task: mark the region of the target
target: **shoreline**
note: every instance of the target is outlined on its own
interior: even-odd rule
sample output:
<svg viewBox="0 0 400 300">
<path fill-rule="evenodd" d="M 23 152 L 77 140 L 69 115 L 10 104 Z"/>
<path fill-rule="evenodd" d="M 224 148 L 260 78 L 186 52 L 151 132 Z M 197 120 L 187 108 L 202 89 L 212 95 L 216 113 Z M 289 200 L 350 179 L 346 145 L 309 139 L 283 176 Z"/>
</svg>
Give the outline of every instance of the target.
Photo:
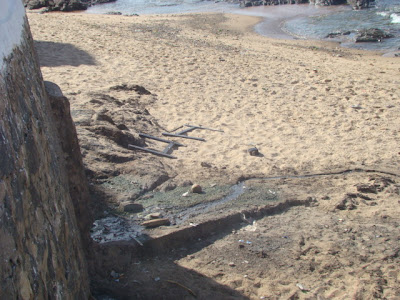
<svg viewBox="0 0 400 300">
<path fill-rule="evenodd" d="M 400 55 L 400 51 L 394 48 L 388 49 L 373 49 L 373 43 L 358 44 L 353 41 L 337 38 L 332 40 L 324 38 L 310 37 L 298 35 L 284 27 L 289 22 L 300 19 L 318 16 L 324 16 L 347 11 L 351 11 L 350 5 L 344 5 L 322 6 L 307 4 L 303 4 L 267 6 L 257 6 L 245 8 L 232 7 L 232 3 L 214 3 L 214 6 L 210 8 L 196 9 L 182 8 L 177 10 L 179 12 L 160 13 L 168 15 L 198 13 L 222 13 L 253 16 L 263 18 L 260 22 L 254 26 L 254 31 L 263 36 L 276 39 L 297 40 L 295 39 L 306 40 L 312 40 L 322 42 L 332 42 L 337 44 L 344 48 L 378 52 L 387 57 L 394 57 Z M 143 16 L 155 15 L 159 15 L 156 13 L 144 13 Z"/>
<path fill-rule="evenodd" d="M 348 10 L 349 5 L 321 6 L 306 4 L 267 6 L 257 6 L 245 8 L 232 7 L 233 4 L 223 2 L 222 5 L 229 5 L 229 8 L 221 6 L 217 9 L 221 2 L 219 2 L 209 11 L 184 9 L 184 8 L 177 12 L 161 13 L 162 14 L 152 13 L 148 13 L 140 14 L 141 16 L 174 15 L 184 14 L 213 13 L 234 14 L 252 16 L 262 18 L 253 28 L 254 32 L 262 36 L 269 38 L 289 40 L 311 40 L 324 43 L 335 43 L 344 48 L 349 49 L 354 49 L 378 53 L 386 57 L 395 57 L 400 55 L 400 51 L 393 49 L 371 49 L 368 45 L 372 43 L 365 43 L 365 47 L 359 44 L 346 40 L 334 39 L 330 40 L 325 38 L 315 38 L 297 35 L 284 27 L 290 21 L 307 17 L 318 16 L 323 16 Z M 100 15 L 107 15 L 105 11 L 91 12 L 87 10 L 75 12 L 76 13 Z M 117 2 L 109 2 L 111 3 L 99 4 L 92 6 L 96 8 L 114 5 Z M 130 14 L 123 14 L 119 16 L 130 16 Z"/>
</svg>

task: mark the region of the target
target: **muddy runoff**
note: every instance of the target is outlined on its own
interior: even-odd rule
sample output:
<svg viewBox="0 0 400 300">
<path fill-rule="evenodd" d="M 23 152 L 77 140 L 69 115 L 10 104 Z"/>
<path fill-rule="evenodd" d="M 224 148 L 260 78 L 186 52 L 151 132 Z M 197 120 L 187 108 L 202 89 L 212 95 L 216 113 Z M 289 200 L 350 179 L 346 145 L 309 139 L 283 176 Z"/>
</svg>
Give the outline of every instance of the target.
<svg viewBox="0 0 400 300">
<path fill-rule="evenodd" d="M 249 224 L 271 212 L 295 205 L 311 205 L 316 200 L 311 196 L 306 196 L 308 192 L 302 193 L 301 199 L 297 197 L 293 190 L 299 191 L 299 186 L 303 186 L 303 181 L 342 176 L 352 176 L 352 174 L 376 174 L 395 176 L 398 175 L 379 170 L 357 169 L 348 169 L 325 173 L 285 176 L 278 176 L 259 178 L 240 178 L 236 185 L 220 185 L 203 183 L 202 193 L 190 193 L 190 187 L 177 187 L 170 191 L 152 191 L 140 194 L 134 202 L 141 208 L 140 212 L 131 213 L 115 210 L 106 212 L 104 217 L 95 221 L 91 231 L 91 236 L 94 241 L 100 244 L 105 244 L 122 242 L 137 246 L 144 247 L 153 240 L 165 236 L 176 235 L 180 231 L 191 232 L 192 238 L 205 227 L 212 231 L 235 226 L 241 223 Z M 141 224 L 154 217 L 168 220 L 167 226 L 160 226 L 156 228 L 147 228 Z M 296 182 L 292 187 L 290 181 Z M 185 240 L 185 234 L 181 237 Z"/>
<path fill-rule="evenodd" d="M 234 227 L 236 223 L 251 223 L 258 217 L 262 217 L 273 209 L 277 209 L 291 205 L 309 205 L 315 200 L 312 196 L 299 200 L 290 199 L 287 192 L 282 190 L 282 185 L 288 180 L 302 181 L 308 179 L 335 176 L 343 176 L 355 173 L 377 173 L 393 175 L 383 171 L 356 169 L 349 169 L 334 172 L 313 174 L 256 178 L 240 178 L 238 183 L 234 185 L 218 185 L 205 183 L 201 193 L 190 193 L 190 187 L 178 187 L 170 191 L 163 192 L 153 191 L 141 194 L 134 202 L 143 210 L 135 213 L 112 211 L 106 212 L 106 216 L 94 222 L 91 232 L 91 236 L 94 241 L 101 244 L 120 242 L 128 242 L 142 247 L 151 240 L 183 230 L 196 232 L 203 223 L 209 225 L 215 222 L 216 230 L 222 226 L 223 220 L 228 220 L 225 225 Z M 157 228 L 147 228 L 141 224 L 145 221 L 154 217 L 167 220 L 167 226 L 161 226 Z"/>
<path fill-rule="evenodd" d="M 271 187 L 258 179 L 253 179 L 242 181 L 232 186 L 224 185 L 204 184 L 201 193 L 191 193 L 189 187 L 178 187 L 171 191 L 163 192 L 151 192 L 144 194 L 134 202 L 143 207 L 143 211 L 136 213 L 123 213 L 115 211 L 109 212 L 107 216 L 95 221 L 91 231 L 91 236 L 93 240 L 99 243 L 106 243 L 122 241 L 131 241 L 140 245 L 149 240 L 152 236 L 159 237 L 164 233 L 168 234 L 172 231 L 181 229 L 187 227 L 192 228 L 196 227 L 203 222 L 212 219 L 225 217 L 233 213 L 241 212 L 251 208 L 253 209 L 279 202 L 279 191 Z M 152 215 L 169 220 L 170 226 L 165 226 L 154 229 L 149 229 L 141 225 L 146 219 L 151 219 Z"/>
</svg>

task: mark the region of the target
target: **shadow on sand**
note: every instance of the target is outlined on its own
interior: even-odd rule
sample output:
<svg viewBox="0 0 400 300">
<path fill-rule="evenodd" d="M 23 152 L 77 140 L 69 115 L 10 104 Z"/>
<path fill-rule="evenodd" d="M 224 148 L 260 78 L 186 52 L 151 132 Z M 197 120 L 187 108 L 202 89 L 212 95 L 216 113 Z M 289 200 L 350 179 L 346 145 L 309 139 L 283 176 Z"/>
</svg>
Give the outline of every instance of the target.
<svg viewBox="0 0 400 300">
<path fill-rule="evenodd" d="M 205 299 L 209 300 L 218 299 L 249 300 L 241 292 L 219 283 L 213 278 L 179 265 L 177 260 L 197 252 L 232 232 L 232 229 L 239 229 L 242 225 L 238 220 L 230 218 L 218 222 L 220 228 L 210 235 L 211 228 L 215 229 L 215 222 L 209 222 L 204 226 L 192 227 L 179 231 L 171 236 L 167 235 L 157 239 L 153 239 L 145 234 L 141 235 L 140 240 L 147 241 L 140 245 L 136 240 L 112 242 L 103 244 L 93 243 L 93 256 L 89 259 L 91 283 L 91 290 L 96 299 L 100 300 L 107 299 L 163 299 L 167 300 L 188 299 Z M 96 202 L 96 210 L 106 209 L 106 196 L 100 189 L 92 188 L 91 193 Z"/>
<path fill-rule="evenodd" d="M 48 67 L 67 66 L 67 65 L 76 67 L 82 65 L 96 65 L 95 59 L 87 52 L 77 48 L 71 44 L 62 43 L 58 43 L 43 41 L 34 41 L 34 44 L 39 57 L 40 65 Z"/>
</svg>

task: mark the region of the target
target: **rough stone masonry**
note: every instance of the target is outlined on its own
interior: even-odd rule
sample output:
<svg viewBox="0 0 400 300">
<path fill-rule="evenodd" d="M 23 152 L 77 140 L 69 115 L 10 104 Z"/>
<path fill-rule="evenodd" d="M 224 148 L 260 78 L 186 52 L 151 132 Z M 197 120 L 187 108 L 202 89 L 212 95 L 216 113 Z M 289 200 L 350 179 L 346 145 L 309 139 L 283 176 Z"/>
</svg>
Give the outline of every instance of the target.
<svg viewBox="0 0 400 300">
<path fill-rule="evenodd" d="M 0 165 L 0 299 L 88 299 L 90 293 L 87 269 L 80 228 L 84 228 L 88 225 L 77 222 L 76 214 L 70 192 L 71 186 L 65 166 L 65 157 L 69 155 L 62 151 L 60 140 L 51 110 L 50 102 L 44 86 L 23 5 L 21 0 L 0 0 Z"/>
</svg>

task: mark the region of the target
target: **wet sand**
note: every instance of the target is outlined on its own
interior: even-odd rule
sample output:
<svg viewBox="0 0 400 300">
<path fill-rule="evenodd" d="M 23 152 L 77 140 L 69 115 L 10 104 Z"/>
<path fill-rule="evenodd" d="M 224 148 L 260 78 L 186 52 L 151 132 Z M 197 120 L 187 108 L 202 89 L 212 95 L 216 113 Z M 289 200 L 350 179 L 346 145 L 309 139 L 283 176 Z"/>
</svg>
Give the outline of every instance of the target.
<svg viewBox="0 0 400 300">
<path fill-rule="evenodd" d="M 284 30 L 284 24 L 289 21 L 299 18 L 301 18 L 322 15 L 334 13 L 343 10 L 343 7 L 324 7 L 305 4 L 299 4 L 297 5 L 263 6 L 246 8 L 234 11 L 234 13 L 252 16 L 262 17 L 263 21 L 259 23 L 255 26 L 255 30 L 257 33 L 267 37 L 278 39 L 292 39 L 299 38 Z"/>
</svg>

